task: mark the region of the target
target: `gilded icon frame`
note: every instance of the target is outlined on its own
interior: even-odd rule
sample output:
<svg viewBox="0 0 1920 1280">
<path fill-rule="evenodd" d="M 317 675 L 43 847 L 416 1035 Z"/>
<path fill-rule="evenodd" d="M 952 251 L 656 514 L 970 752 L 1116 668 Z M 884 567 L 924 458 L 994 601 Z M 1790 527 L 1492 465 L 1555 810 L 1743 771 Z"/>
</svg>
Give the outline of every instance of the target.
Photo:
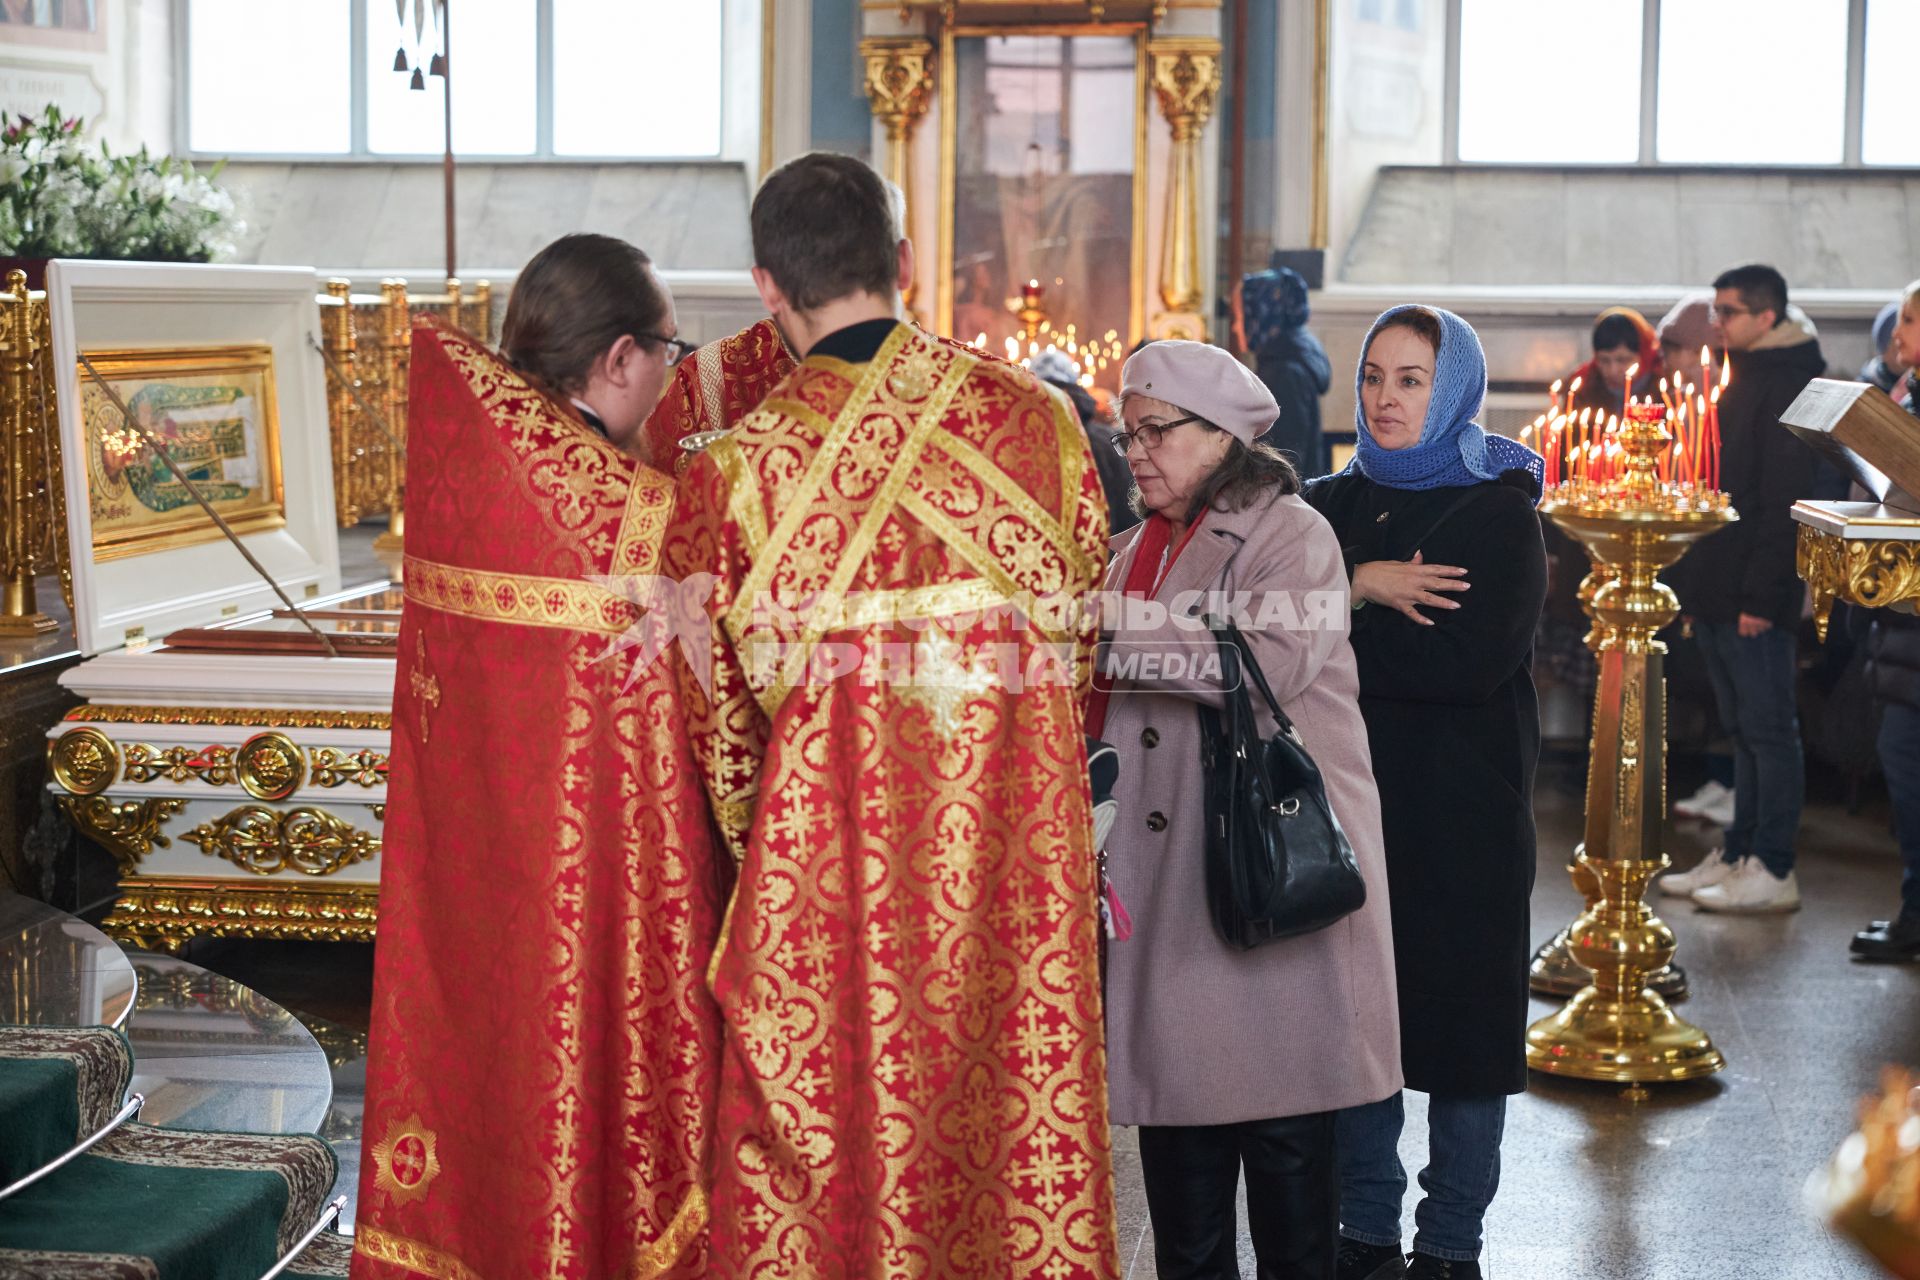
<svg viewBox="0 0 1920 1280">
<path fill-rule="evenodd" d="M 1148 237 L 1150 87 L 1149 26 L 1140 22 L 1094 22 L 1075 24 L 941 25 L 935 87 L 939 106 L 939 197 L 936 252 L 935 317 L 939 333 L 952 333 L 955 301 L 956 200 L 958 184 L 958 80 L 954 46 L 958 40 L 999 36 L 1048 36 L 1053 37 L 1126 36 L 1135 44 L 1134 164 L 1131 200 L 1132 253 L 1129 260 L 1132 276 L 1127 335 L 1129 347 L 1146 336 Z M 955 334 L 963 341 L 971 339 L 971 334 Z"/>
<path fill-rule="evenodd" d="M 147 390 L 169 384 L 170 380 L 227 378 L 252 400 L 256 414 L 237 428 L 244 442 L 258 445 L 258 473 L 239 499 L 212 499 L 229 527 L 238 535 L 285 527 L 287 522 L 273 348 L 267 342 L 186 347 L 122 349 L 87 352 L 87 359 L 133 409 Z M 91 515 L 93 559 L 102 562 L 220 540 L 223 536 L 213 519 L 189 495 L 172 510 L 148 513 L 132 520 L 103 520 L 99 504 L 131 468 L 115 471 L 106 430 L 128 431 L 110 426 L 120 412 L 83 366 L 77 370 L 80 415 L 86 440 L 86 485 Z M 145 452 L 145 445 L 127 433 L 118 448 Z M 162 482 L 171 496 L 178 483 L 169 476 Z M 120 486 L 132 493 L 131 482 Z"/>
</svg>

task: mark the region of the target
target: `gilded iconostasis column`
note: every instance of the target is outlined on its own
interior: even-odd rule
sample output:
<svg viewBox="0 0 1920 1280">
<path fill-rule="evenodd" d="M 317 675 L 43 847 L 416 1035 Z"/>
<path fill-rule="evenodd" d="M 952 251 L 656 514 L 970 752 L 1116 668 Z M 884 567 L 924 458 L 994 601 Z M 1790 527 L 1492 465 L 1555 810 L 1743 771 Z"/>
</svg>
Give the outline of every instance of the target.
<svg viewBox="0 0 1920 1280">
<path fill-rule="evenodd" d="M 914 134 L 932 103 L 935 87 L 933 75 L 934 52 L 931 40 L 908 37 L 867 37 L 859 45 L 865 64 L 865 89 L 874 118 L 885 127 L 887 144 L 883 167 L 886 176 L 903 192 L 910 210 L 912 203 L 912 145 Z M 911 221 L 909 212 L 902 217 L 902 234 L 910 234 Z M 911 290 L 906 301 L 913 302 Z"/>
<path fill-rule="evenodd" d="M 1149 45 L 1151 85 L 1171 132 L 1172 150 L 1167 179 L 1166 216 L 1161 255 L 1159 293 L 1164 310 L 1153 326 L 1154 337 L 1206 340 L 1209 325 L 1202 308 L 1205 293 L 1202 242 L 1202 163 L 1200 138 L 1211 115 L 1221 83 L 1220 42 L 1210 37 L 1159 38 Z"/>
</svg>

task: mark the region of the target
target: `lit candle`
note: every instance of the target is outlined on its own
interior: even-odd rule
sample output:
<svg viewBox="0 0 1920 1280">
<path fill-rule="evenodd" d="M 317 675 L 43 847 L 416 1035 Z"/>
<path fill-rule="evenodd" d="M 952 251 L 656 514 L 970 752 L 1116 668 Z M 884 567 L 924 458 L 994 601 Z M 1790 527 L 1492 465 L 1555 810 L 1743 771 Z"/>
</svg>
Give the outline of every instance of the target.
<svg viewBox="0 0 1920 1280">
<path fill-rule="evenodd" d="M 1720 459 L 1721 441 L 1718 420 L 1718 404 L 1722 388 L 1715 385 L 1708 398 L 1706 416 L 1707 415 L 1710 482 L 1711 487 L 1718 490 L 1720 477 Z"/>
</svg>

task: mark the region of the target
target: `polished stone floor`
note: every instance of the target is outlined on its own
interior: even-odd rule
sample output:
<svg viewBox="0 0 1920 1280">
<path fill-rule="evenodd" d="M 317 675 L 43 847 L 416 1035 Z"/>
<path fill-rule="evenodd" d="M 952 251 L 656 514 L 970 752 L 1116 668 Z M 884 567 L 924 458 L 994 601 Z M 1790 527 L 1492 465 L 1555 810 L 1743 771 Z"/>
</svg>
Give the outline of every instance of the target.
<svg viewBox="0 0 1920 1280">
<path fill-rule="evenodd" d="M 1681 1012 L 1712 1035 L 1730 1064 L 1711 1081 L 1656 1088 L 1647 1102 L 1628 1101 L 1619 1088 L 1539 1078 L 1510 1108 L 1502 1185 L 1488 1223 L 1487 1274 L 1509 1280 L 1567 1277 L 1601 1280 L 1861 1280 L 1881 1274 L 1848 1244 L 1828 1233 L 1804 1204 L 1804 1182 L 1852 1128 L 1855 1104 L 1888 1061 L 1920 1066 L 1920 968 L 1851 963 L 1845 946 L 1853 930 L 1895 908 L 1898 866 L 1882 800 L 1870 798 L 1857 815 L 1817 792 L 1804 823 L 1800 875 L 1807 907 L 1795 916 L 1718 918 L 1665 898 L 1658 908 L 1676 932 L 1694 987 Z M 236 978 L 343 1037 L 364 1030 L 371 988 L 368 946 L 200 943 L 189 953 L 196 962 Z M 1542 941 L 1576 913 L 1578 902 L 1561 868 L 1580 826 L 1579 765 L 1566 759 L 1544 771 L 1537 801 L 1541 840 L 1540 876 L 1534 899 L 1535 933 Z M 1152 1243 L 1132 1133 L 1117 1133 L 1118 1204 L 1128 1276 L 1152 1277 Z M 331 1136 L 343 1144 L 342 1190 L 352 1191 L 360 1063 L 348 1055 L 336 1067 Z M 1674 861 L 1684 867 L 1712 842 L 1713 829 L 1681 822 L 1671 832 Z M 1423 1099 L 1411 1094 L 1403 1159 L 1416 1172 L 1423 1153 Z M 1253 1275 L 1252 1257 L 1243 1240 L 1243 1271 Z M 1692 790 L 1683 768 L 1673 793 Z"/>
</svg>

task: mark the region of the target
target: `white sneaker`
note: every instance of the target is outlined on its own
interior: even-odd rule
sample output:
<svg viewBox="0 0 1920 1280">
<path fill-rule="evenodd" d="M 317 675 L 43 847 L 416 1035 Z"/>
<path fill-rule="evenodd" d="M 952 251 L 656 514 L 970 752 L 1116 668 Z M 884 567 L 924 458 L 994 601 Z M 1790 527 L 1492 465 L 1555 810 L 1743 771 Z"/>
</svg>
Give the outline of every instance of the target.
<svg viewBox="0 0 1920 1280">
<path fill-rule="evenodd" d="M 1687 872 L 1681 873 L 1668 872 L 1662 875 L 1657 882 L 1660 891 L 1673 896 L 1690 897 L 1703 888 L 1718 884 L 1732 875 L 1737 865 L 1724 860 L 1722 849 L 1716 848 L 1709 851 L 1703 859 Z"/>
<path fill-rule="evenodd" d="M 1795 875 L 1790 871 L 1783 879 L 1774 877 L 1757 858 L 1749 858 L 1741 863 L 1731 875 L 1694 893 L 1693 902 L 1703 910 L 1733 914 L 1759 914 L 1792 912 L 1801 909 L 1801 899 Z"/>
<path fill-rule="evenodd" d="M 1721 797 L 1709 804 L 1702 806 L 1699 816 L 1702 820 L 1724 828 L 1732 824 L 1735 813 L 1735 795 L 1729 790 Z"/>
<path fill-rule="evenodd" d="M 1710 780 L 1691 795 L 1672 804 L 1673 812 L 1681 816 L 1698 819 L 1706 816 L 1706 809 L 1724 802 L 1730 807 L 1733 796 L 1732 790 L 1715 780 Z"/>
</svg>

